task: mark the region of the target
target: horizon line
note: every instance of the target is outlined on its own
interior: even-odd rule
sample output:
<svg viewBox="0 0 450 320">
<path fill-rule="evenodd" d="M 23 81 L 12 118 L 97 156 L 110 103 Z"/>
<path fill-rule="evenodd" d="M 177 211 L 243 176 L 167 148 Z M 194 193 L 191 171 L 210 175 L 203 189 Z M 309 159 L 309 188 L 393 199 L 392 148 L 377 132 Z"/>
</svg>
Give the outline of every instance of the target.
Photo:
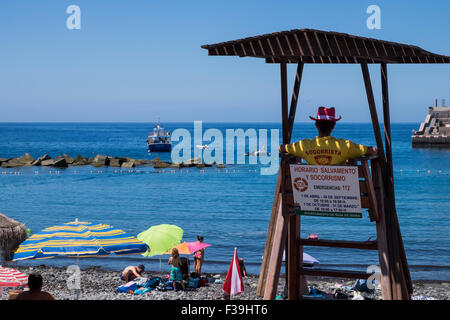
<svg viewBox="0 0 450 320">
<path fill-rule="evenodd" d="M 110 124 L 153 124 L 156 122 L 130 121 L 0 121 L 0 124 L 39 124 L 59 124 L 63 123 L 72 124 L 97 124 L 101 123 Z M 201 121 L 205 123 L 224 123 L 228 124 L 239 123 L 260 123 L 281 124 L 281 121 L 233 121 L 213 121 L 193 120 L 188 121 L 178 121 L 162 122 L 165 123 L 190 123 L 196 121 Z M 389 123 L 401 124 L 420 123 L 423 121 L 392 121 Z M 372 122 L 358 122 L 342 121 L 341 124 L 372 124 Z M 293 124 L 308 124 L 313 123 L 313 121 L 298 121 Z M 384 123 L 382 120 L 378 123 Z"/>
</svg>

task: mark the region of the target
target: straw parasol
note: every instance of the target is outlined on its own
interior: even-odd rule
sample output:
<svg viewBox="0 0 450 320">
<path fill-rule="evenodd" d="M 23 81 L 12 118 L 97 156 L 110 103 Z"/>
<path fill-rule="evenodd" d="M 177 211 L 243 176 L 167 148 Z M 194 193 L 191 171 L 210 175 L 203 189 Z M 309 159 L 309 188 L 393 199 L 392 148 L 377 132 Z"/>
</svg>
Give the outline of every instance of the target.
<svg viewBox="0 0 450 320">
<path fill-rule="evenodd" d="M 21 243 L 27 238 L 27 233 L 25 225 L 10 218 L 5 215 L 0 213 L 0 266 L 3 261 L 9 261 L 12 257 L 13 252 L 18 246 Z"/>
</svg>

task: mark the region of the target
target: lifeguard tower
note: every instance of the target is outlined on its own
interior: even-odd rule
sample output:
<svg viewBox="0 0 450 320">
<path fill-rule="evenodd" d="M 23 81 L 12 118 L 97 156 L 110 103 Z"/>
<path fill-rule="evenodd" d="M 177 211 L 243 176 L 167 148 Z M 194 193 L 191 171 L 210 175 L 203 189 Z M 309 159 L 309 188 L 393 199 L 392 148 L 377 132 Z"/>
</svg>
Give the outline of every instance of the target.
<svg viewBox="0 0 450 320">
<path fill-rule="evenodd" d="M 370 220 L 375 223 L 377 240 L 361 242 L 341 240 L 307 239 L 300 238 L 301 221 L 294 209 L 293 193 L 289 165 L 293 163 L 299 163 L 300 159 L 282 155 L 259 280 L 257 294 L 265 299 L 275 299 L 281 269 L 283 249 L 287 248 L 286 269 L 288 292 L 288 299 L 301 299 L 306 285 L 304 277 L 308 275 L 351 278 L 368 278 L 370 274 L 362 272 L 322 269 L 311 269 L 303 267 L 302 254 L 304 246 L 313 246 L 347 248 L 378 251 L 381 276 L 382 298 L 388 300 L 403 300 L 410 299 L 413 289 L 396 211 L 394 186 L 387 70 L 387 64 L 411 64 L 450 63 L 450 57 L 431 53 L 415 46 L 367 38 L 341 33 L 307 29 L 297 29 L 202 46 L 210 56 L 231 56 L 264 58 L 266 63 L 276 63 L 280 65 L 281 85 L 282 137 L 283 144 L 290 144 L 303 70 L 305 64 L 360 64 L 368 102 L 378 154 L 379 155 L 357 159 L 348 165 L 358 165 L 361 207 L 368 209 Z M 382 138 L 369 71 L 368 64 L 380 64 L 382 91 L 384 145 Z M 297 69 L 290 106 L 288 106 L 287 77 L 287 63 L 297 64 Z"/>
</svg>

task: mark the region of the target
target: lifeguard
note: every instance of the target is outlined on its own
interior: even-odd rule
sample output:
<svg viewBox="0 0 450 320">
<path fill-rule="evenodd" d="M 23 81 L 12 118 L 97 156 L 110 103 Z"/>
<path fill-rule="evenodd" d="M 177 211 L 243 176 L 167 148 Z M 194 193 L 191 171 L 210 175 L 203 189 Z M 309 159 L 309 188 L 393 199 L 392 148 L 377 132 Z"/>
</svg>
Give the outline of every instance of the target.
<svg viewBox="0 0 450 320">
<path fill-rule="evenodd" d="M 343 139 L 337 139 L 331 136 L 333 130 L 337 121 L 341 120 L 341 116 L 335 119 L 335 108 L 326 108 L 322 106 L 318 108 L 317 118 L 309 117 L 315 121 L 315 125 L 318 131 L 318 136 L 314 139 L 304 139 L 291 144 L 280 145 L 279 152 L 286 152 L 306 160 L 309 164 L 318 165 L 336 165 L 344 163 L 347 159 L 355 158 L 369 154 L 376 154 L 376 148 L 353 143 L 352 141 Z"/>
</svg>

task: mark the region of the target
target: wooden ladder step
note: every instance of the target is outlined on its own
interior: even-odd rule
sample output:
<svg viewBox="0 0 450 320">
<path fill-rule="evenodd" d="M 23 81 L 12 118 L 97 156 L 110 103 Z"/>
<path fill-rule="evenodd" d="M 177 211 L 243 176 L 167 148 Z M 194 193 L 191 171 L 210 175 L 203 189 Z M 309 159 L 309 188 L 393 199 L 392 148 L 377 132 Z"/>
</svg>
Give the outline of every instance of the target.
<svg viewBox="0 0 450 320">
<path fill-rule="evenodd" d="M 333 240 L 317 239 L 307 239 L 303 238 L 299 240 L 301 246 L 312 246 L 327 247 L 350 248 L 357 249 L 374 250 L 378 250 L 377 240 L 371 241 L 366 241 L 362 242 L 358 241 Z"/>
<path fill-rule="evenodd" d="M 342 278 L 363 279 L 367 279 L 372 274 L 356 271 L 341 270 L 329 269 L 303 268 L 305 267 L 298 269 L 301 274 L 313 276 L 320 276 L 335 277 Z"/>
</svg>

